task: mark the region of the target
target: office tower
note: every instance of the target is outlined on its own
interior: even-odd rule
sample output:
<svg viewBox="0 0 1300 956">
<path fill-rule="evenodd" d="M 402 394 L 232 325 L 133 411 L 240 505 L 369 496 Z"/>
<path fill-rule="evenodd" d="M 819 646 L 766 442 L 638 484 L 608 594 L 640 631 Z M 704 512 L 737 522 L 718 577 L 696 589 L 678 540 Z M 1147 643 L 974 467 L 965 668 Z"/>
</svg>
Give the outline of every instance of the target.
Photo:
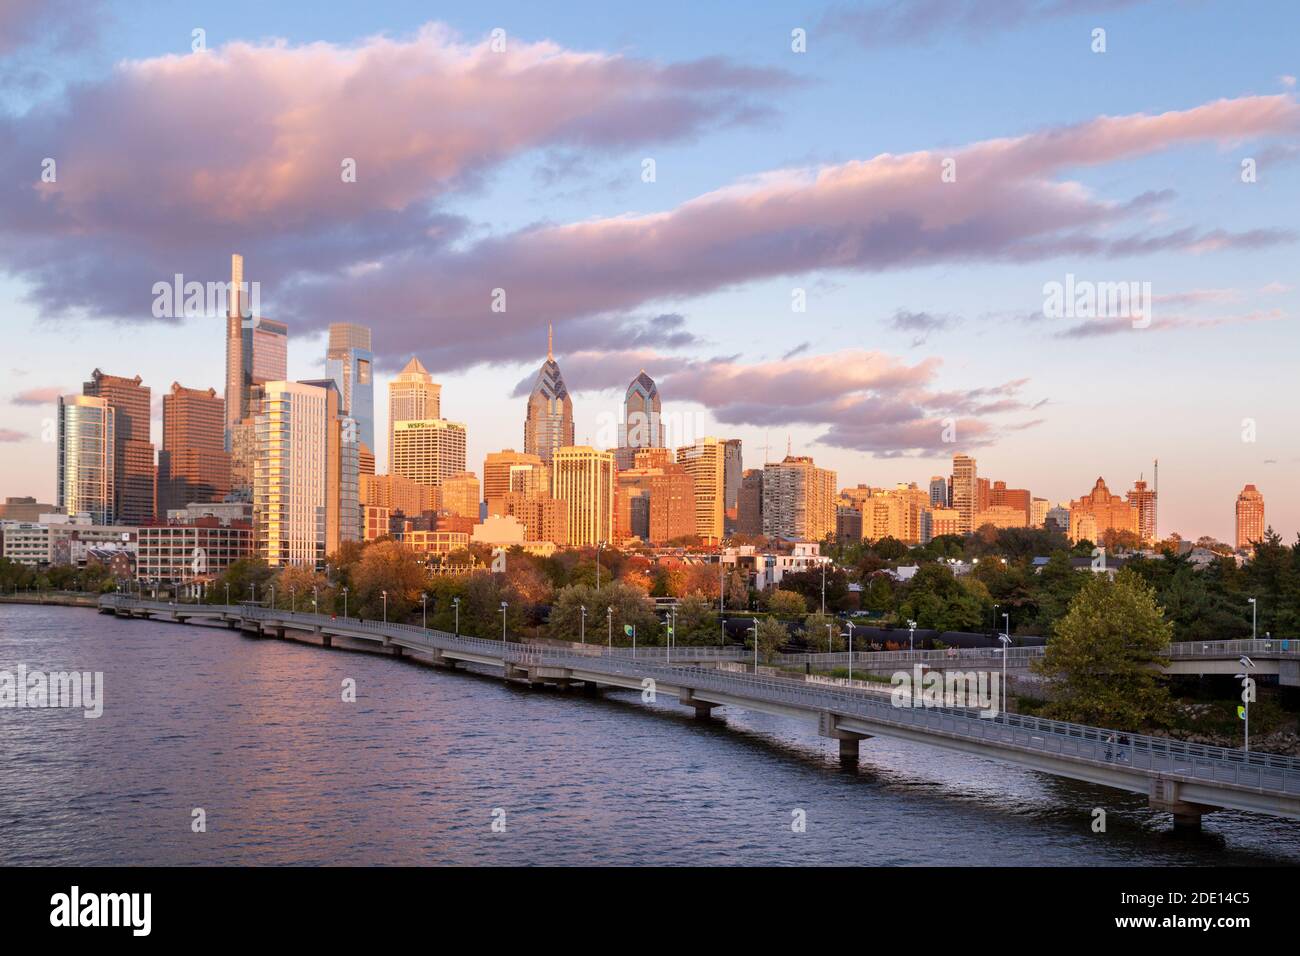
<svg viewBox="0 0 1300 956">
<path fill-rule="evenodd" d="M 989 507 L 991 492 L 989 480 L 984 478 L 977 478 L 976 485 L 977 489 L 976 502 L 976 511 L 982 511 Z"/>
<path fill-rule="evenodd" d="M 66 515 L 89 514 L 94 525 L 109 525 L 115 522 L 115 457 L 117 443 L 115 433 L 115 409 L 105 398 L 72 394 L 58 398 L 57 446 L 57 506 Z"/>
<path fill-rule="evenodd" d="M 239 423 L 249 422 L 259 412 L 263 386 L 268 382 L 285 380 L 287 373 L 287 324 L 252 314 L 243 272 L 243 257 L 237 254 L 232 256 L 231 290 L 228 299 L 226 342 L 226 388 L 225 392 L 227 445 L 232 444 L 230 434 Z"/>
<path fill-rule="evenodd" d="M 113 407 L 115 415 L 114 484 L 114 518 L 119 523 L 129 525 L 149 524 L 155 520 L 157 501 L 156 488 L 157 474 L 153 444 L 150 440 L 151 390 L 142 385 L 140 376 L 130 378 L 108 375 L 95 368 L 91 380 L 84 383 L 83 392 L 86 396 L 103 398 Z"/>
<path fill-rule="evenodd" d="M 661 419 L 661 399 L 656 384 L 643 368 L 629 385 L 625 394 L 623 422 L 619 426 L 618 449 L 616 453 L 617 467 L 621 470 L 633 468 L 635 452 L 639 449 L 664 446 L 664 430 Z"/>
<path fill-rule="evenodd" d="M 1089 540 L 1098 545 L 1103 545 L 1108 532 L 1128 532 L 1138 535 L 1138 509 L 1119 496 L 1111 494 L 1103 479 L 1099 477 L 1090 493 L 1080 499 L 1071 501 L 1069 508 L 1069 536 L 1072 541 Z"/>
<path fill-rule="evenodd" d="M 615 464 L 613 454 L 586 446 L 563 446 L 556 449 L 551 459 L 553 497 L 566 503 L 568 544 L 572 547 L 587 547 L 614 540 L 614 486 Z"/>
<path fill-rule="evenodd" d="M 512 491 L 538 495 L 550 495 L 550 481 L 548 468 L 539 456 L 506 449 L 499 452 L 487 453 L 483 466 L 483 499 L 489 502 Z"/>
<path fill-rule="evenodd" d="M 994 481 L 989 491 L 988 502 L 984 510 L 995 508 L 1010 508 L 1022 512 L 1024 520 L 1018 524 L 998 526 L 1017 527 L 1029 526 L 1032 516 L 1032 494 L 1026 489 L 1009 489 L 1004 481 Z"/>
<path fill-rule="evenodd" d="M 951 482 L 951 506 L 958 511 L 961 519 L 960 533 L 973 532 L 975 515 L 978 510 L 978 485 L 976 460 L 968 455 L 958 454 L 953 457 L 953 470 Z"/>
<path fill-rule="evenodd" d="M 464 424 L 438 419 L 396 421 L 392 425 L 392 459 L 390 471 L 426 485 L 440 486 L 445 478 L 466 471 L 466 430 Z"/>
<path fill-rule="evenodd" d="M 836 541 L 842 543 L 860 542 L 863 538 L 863 511 L 847 505 L 838 505 L 836 511 Z"/>
<path fill-rule="evenodd" d="M 255 418 L 257 444 L 253 493 L 255 540 L 258 554 L 271 566 L 297 564 L 323 568 L 326 555 L 335 551 L 341 541 L 360 539 L 360 520 L 356 444 L 346 438 L 351 423 L 338 415 L 339 394 L 331 379 L 308 382 L 265 382 L 260 413 Z"/>
<path fill-rule="evenodd" d="M 541 367 L 529 398 L 524 429 L 524 452 L 537 456 L 550 464 L 557 448 L 574 446 L 574 428 L 572 402 L 553 354 L 553 332 L 548 325 L 548 344 L 547 359 Z"/>
<path fill-rule="evenodd" d="M 618 471 L 616 478 L 615 523 L 615 541 L 622 542 L 635 538 L 650 544 L 663 544 L 680 538 L 694 538 L 696 534 L 696 515 L 693 478 L 684 467 L 671 463 L 655 453 L 661 448 L 638 450 L 632 468 Z"/>
<path fill-rule="evenodd" d="M 745 535 L 758 536 L 763 534 L 763 469 L 748 469 L 743 474 L 738 497 L 736 533 Z"/>
<path fill-rule="evenodd" d="M 942 476 L 932 476 L 929 483 L 929 490 L 930 502 L 933 507 L 944 508 L 948 506 L 948 489 L 946 479 Z"/>
<path fill-rule="evenodd" d="M 375 475 L 376 471 L 376 462 L 373 449 L 362 443 L 358 443 L 358 449 L 359 471 L 361 475 Z"/>
<path fill-rule="evenodd" d="M 782 537 L 798 541 L 820 541 L 836 531 L 836 472 L 816 467 L 811 457 L 788 455 L 782 462 L 765 464 L 763 480 L 763 534 L 768 537 Z"/>
<path fill-rule="evenodd" d="M 371 330 L 365 326 L 348 323 L 334 323 L 329 326 L 329 334 L 326 361 L 326 373 L 336 384 L 340 392 L 340 414 L 356 421 L 357 440 L 371 452 L 375 449 L 373 362 Z"/>
<path fill-rule="evenodd" d="M 693 480 L 696 516 L 695 533 L 704 545 L 720 543 L 724 534 L 725 472 L 725 441 L 710 437 L 697 441 L 694 445 L 677 448 L 677 464 L 683 467 Z"/>
<path fill-rule="evenodd" d="M 480 518 L 480 483 L 477 475 L 471 472 L 462 471 L 444 478 L 440 486 L 442 499 L 441 510 L 457 516 L 472 518 L 476 521 Z"/>
<path fill-rule="evenodd" d="M 190 503 L 220 502 L 230 489 L 230 455 L 224 447 L 224 403 L 213 388 L 202 390 L 182 387 L 174 381 L 169 392 L 162 397 L 162 449 L 159 454 L 158 483 L 158 510 L 160 520 L 166 520 L 168 511 L 183 509 Z"/>
<path fill-rule="evenodd" d="M 400 475 L 368 475 L 363 473 L 360 478 L 360 503 L 364 506 L 380 507 L 392 512 L 400 511 L 407 516 L 417 516 L 427 511 L 438 511 L 442 505 L 442 493 L 438 487 L 421 484 Z"/>
<path fill-rule="evenodd" d="M 440 385 L 434 382 L 432 376 L 418 359 L 413 356 L 404 368 L 389 384 L 389 414 L 388 471 L 393 473 L 393 433 L 396 423 L 403 421 L 435 420 L 441 418 Z"/>
<path fill-rule="evenodd" d="M 1034 528 L 1044 528 L 1046 520 L 1050 507 L 1050 503 L 1048 499 L 1034 497 L 1031 502 L 1031 513 L 1030 526 Z"/>
<path fill-rule="evenodd" d="M 489 500 L 489 516 L 513 517 L 524 525 L 526 541 L 549 541 L 560 547 L 568 546 L 568 506 L 566 502 L 554 498 L 549 494 L 541 495 L 511 491 Z"/>
<path fill-rule="evenodd" d="M 1138 533 L 1140 541 L 1144 545 L 1154 544 L 1156 539 L 1157 497 L 1154 489 L 1149 488 L 1145 480 L 1139 479 L 1134 486 L 1126 495 L 1128 502 L 1136 508 L 1138 513 Z"/>
<path fill-rule="evenodd" d="M 724 533 L 730 533 L 734 528 L 738 517 L 739 493 L 743 472 L 742 444 L 740 439 L 729 439 L 724 441 L 723 455 L 724 461 L 724 498 L 723 502 L 724 514 Z"/>
<path fill-rule="evenodd" d="M 1236 499 L 1236 546 L 1239 550 L 1249 549 L 1254 542 L 1263 540 L 1266 530 L 1263 497 L 1254 484 L 1246 484 Z"/>
<path fill-rule="evenodd" d="M 862 517 L 861 536 L 873 542 L 889 537 L 910 545 L 923 543 L 928 539 L 927 516 L 930 511 L 930 492 L 913 483 L 907 484 L 900 483 L 894 490 L 881 491 L 862 502 L 861 511 Z"/>
</svg>

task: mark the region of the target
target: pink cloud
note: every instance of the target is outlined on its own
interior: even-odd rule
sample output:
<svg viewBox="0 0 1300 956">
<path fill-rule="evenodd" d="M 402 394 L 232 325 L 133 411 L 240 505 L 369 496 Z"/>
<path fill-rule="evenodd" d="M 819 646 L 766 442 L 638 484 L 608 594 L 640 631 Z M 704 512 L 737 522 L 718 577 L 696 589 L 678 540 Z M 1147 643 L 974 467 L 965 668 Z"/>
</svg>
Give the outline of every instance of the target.
<svg viewBox="0 0 1300 956">
<path fill-rule="evenodd" d="M 27 389 L 14 395 L 10 402 L 15 405 L 30 406 L 40 406 L 54 404 L 60 395 L 67 394 L 69 390 L 54 386 Z"/>
</svg>

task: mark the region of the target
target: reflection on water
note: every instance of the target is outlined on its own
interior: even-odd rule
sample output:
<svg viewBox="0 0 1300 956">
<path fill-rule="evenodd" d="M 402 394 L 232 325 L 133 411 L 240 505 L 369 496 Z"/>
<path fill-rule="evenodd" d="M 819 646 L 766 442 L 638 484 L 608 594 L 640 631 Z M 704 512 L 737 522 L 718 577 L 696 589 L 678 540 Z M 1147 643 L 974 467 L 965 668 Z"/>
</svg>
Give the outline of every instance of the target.
<svg viewBox="0 0 1300 956">
<path fill-rule="evenodd" d="M 0 666 L 105 671 L 105 715 L 88 721 L 77 711 L 0 711 L 0 864 L 805 864 L 866 865 L 1254 864 L 1300 862 L 1300 823 L 1232 812 L 1207 815 L 1201 836 L 1173 836 L 1168 815 L 1152 814 L 1142 798 L 881 737 L 863 742 L 857 771 L 841 769 L 833 742 L 818 737 L 812 724 L 725 708 L 713 722 L 700 722 L 669 698 L 648 706 L 630 691 L 597 698 L 513 687 L 488 674 L 451 673 L 371 655 L 245 638 L 224 630 L 114 619 L 78 609 L 0 606 Z M 1090 827 L 1093 807 L 1106 808 L 1108 833 L 1094 834 Z M 190 832 L 193 809 L 206 811 L 207 833 Z M 343 679 L 356 679 L 357 703 L 340 699 Z M 793 810 L 806 811 L 806 832 L 792 832 Z M 504 810 L 505 833 L 491 828 L 497 810 Z"/>
</svg>

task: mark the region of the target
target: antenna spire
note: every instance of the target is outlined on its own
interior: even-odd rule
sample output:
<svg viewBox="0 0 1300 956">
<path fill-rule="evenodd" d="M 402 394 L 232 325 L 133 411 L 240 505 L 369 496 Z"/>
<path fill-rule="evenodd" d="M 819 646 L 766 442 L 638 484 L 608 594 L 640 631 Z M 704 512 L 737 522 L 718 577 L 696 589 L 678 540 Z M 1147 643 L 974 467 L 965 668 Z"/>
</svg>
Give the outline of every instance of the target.
<svg viewBox="0 0 1300 956">
<path fill-rule="evenodd" d="M 548 322 L 548 348 L 547 355 L 548 361 L 553 359 L 553 325 Z"/>
</svg>

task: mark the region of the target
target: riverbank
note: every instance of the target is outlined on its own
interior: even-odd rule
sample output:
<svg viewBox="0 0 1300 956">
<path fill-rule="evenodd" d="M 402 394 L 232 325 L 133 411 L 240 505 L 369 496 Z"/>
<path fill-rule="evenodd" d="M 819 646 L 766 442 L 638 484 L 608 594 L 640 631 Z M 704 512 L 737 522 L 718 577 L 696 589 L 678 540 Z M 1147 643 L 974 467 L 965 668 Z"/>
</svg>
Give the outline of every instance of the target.
<svg viewBox="0 0 1300 956">
<path fill-rule="evenodd" d="M 97 608 L 99 600 L 101 595 L 71 592 L 38 592 L 24 593 L 20 592 L 15 594 L 0 594 L 0 604 L 52 605 L 59 606 Z"/>
</svg>

